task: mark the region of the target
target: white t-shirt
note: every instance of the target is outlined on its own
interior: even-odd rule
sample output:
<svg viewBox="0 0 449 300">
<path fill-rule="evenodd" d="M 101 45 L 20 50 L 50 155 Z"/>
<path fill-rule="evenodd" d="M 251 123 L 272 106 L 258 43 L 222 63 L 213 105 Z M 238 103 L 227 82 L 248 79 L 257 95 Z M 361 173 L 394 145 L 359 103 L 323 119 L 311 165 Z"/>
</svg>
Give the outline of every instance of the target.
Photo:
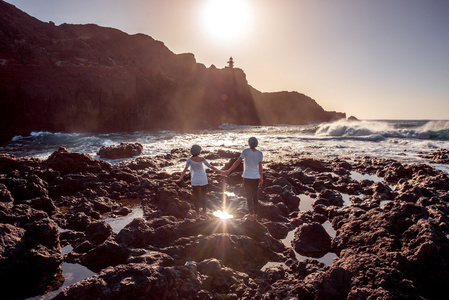
<svg viewBox="0 0 449 300">
<path fill-rule="evenodd" d="M 211 165 L 205 160 L 200 162 L 196 162 L 194 161 L 190 158 L 189 157 L 186 163 L 186 167 L 190 167 L 191 171 L 191 185 L 194 186 L 203 186 L 208 184 L 206 172 L 205 173 L 206 167 L 211 167 Z"/>
<path fill-rule="evenodd" d="M 259 179 L 260 177 L 259 171 L 258 167 L 259 163 L 263 161 L 263 154 L 261 151 L 257 150 L 254 151 L 250 148 L 248 148 L 244 150 L 240 156 L 244 161 L 244 170 L 242 176 L 243 178 L 252 179 Z"/>
</svg>

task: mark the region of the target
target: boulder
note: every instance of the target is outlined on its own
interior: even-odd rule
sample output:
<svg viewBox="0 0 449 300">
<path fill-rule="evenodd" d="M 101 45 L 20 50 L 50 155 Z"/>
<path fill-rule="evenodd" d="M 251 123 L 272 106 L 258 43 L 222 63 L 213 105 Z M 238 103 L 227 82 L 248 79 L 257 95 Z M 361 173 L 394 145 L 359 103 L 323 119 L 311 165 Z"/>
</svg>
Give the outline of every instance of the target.
<svg viewBox="0 0 449 300">
<path fill-rule="evenodd" d="M 313 221 L 312 223 L 303 224 L 303 225 L 296 229 L 292 243 L 293 247 L 299 254 L 307 256 L 319 258 L 331 251 L 331 238 L 322 225 Z"/>
<path fill-rule="evenodd" d="M 0 202 L 10 202 L 14 201 L 14 200 L 10 192 L 4 184 L 0 184 Z"/>
<path fill-rule="evenodd" d="M 175 288 L 175 279 L 171 272 L 160 266 L 141 263 L 130 264 L 107 268 L 99 274 L 86 279 L 72 285 L 66 288 L 53 298 L 54 300 L 69 299 L 78 299 L 82 300 L 95 299 L 144 299 L 149 297 L 150 294 L 153 299 L 179 299 L 178 294 Z"/>
<path fill-rule="evenodd" d="M 143 145 L 140 143 L 127 143 L 123 142 L 118 145 L 106 146 L 101 147 L 97 154 L 103 159 L 116 159 L 129 158 L 133 157 L 138 156 L 143 153 Z"/>
<path fill-rule="evenodd" d="M 0 281 L 4 295 L 14 295 L 18 298 L 26 298 L 42 292 L 50 286 L 57 288 L 62 284 L 60 276 L 62 259 L 59 241 L 59 236 L 57 224 L 41 211 L 35 210 L 26 205 L 21 205 L 13 208 L 9 211 L 7 218 L 3 218 L 0 224 Z"/>
<path fill-rule="evenodd" d="M 112 165 L 109 163 L 104 161 L 92 159 L 89 155 L 85 154 L 77 153 L 73 153 L 68 151 L 63 147 L 61 147 L 51 155 L 44 163 L 44 168 L 57 170 L 61 175 L 70 174 L 81 172 L 99 173 L 104 170 L 109 171 L 112 169 Z"/>
<path fill-rule="evenodd" d="M 269 261 L 280 261 L 279 255 L 262 242 L 258 242 L 244 235 L 236 235 L 223 233 L 206 236 L 202 236 L 183 247 L 183 257 L 189 257 L 197 261 L 200 261 L 211 258 L 216 258 L 222 261 L 227 266 L 235 270 L 244 271 L 242 270 L 259 269 Z"/>
</svg>

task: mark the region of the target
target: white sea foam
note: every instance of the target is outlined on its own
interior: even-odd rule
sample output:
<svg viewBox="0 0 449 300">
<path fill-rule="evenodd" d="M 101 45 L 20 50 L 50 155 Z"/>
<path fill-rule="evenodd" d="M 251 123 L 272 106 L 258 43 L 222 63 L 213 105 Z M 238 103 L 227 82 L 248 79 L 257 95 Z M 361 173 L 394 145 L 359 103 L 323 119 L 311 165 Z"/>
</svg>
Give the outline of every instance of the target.
<svg viewBox="0 0 449 300">
<path fill-rule="evenodd" d="M 7 153 L 19 156 L 30 156 L 45 158 L 62 146 L 73 152 L 85 153 L 97 158 L 96 154 L 102 146 L 118 144 L 122 142 L 140 142 L 144 147 L 143 155 L 151 156 L 169 153 L 173 149 L 177 148 L 190 149 L 192 144 L 199 144 L 207 151 L 216 151 L 220 149 L 239 152 L 246 147 L 248 138 L 255 135 L 259 141 L 259 148 L 267 159 L 277 158 L 280 151 L 301 153 L 305 152 L 327 157 L 351 158 L 362 155 L 384 158 L 393 158 L 405 163 L 420 163 L 425 161 L 418 156 L 418 152 L 427 152 L 434 149 L 449 147 L 448 138 L 444 139 L 447 129 L 448 121 L 366 121 L 356 122 L 340 121 L 338 122 L 300 126 L 283 125 L 275 126 L 243 126 L 227 124 L 216 130 L 205 130 L 185 133 L 173 131 L 145 132 L 98 134 L 72 134 L 41 132 L 35 132 L 31 135 L 26 137 L 17 136 L 11 141 L 0 146 L 0 153 Z M 428 129 L 442 129 L 438 131 L 432 131 Z"/>
<path fill-rule="evenodd" d="M 420 129 L 423 131 L 433 131 L 448 130 L 449 128 L 449 120 L 437 120 L 435 121 L 430 121 L 423 125 Z"/>
</svg>

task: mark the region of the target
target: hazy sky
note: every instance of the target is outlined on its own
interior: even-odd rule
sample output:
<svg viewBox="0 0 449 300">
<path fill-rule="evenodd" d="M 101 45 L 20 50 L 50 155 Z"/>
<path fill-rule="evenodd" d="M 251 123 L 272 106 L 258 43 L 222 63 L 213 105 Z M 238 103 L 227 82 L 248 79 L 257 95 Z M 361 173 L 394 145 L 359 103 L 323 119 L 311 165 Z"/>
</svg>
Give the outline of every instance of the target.
<svg viewBox="0 0 449 300">
<path fill-rule="evenodd" d="M 231 55 L 234 59 L 235 66 L 244 70 L 250 85 L 263 92 L 282 91 L 298 91 L 315 99 L 324 109 L 344 112 L 362 119 L 449 119 L 449 0 L 204 0 L 10 0 L 6 0 L 31 15 L 46 22 L 81 24 L 91 23 L 119 29 L 130 34 L 143 33 L 163 42 L 173 53 L 193 52 L 197 61 L 209 67 L 212 63 L 219 68 L 223 68 Z M 226 6 L 219 7 L 221 1 Z"/>
</svg>

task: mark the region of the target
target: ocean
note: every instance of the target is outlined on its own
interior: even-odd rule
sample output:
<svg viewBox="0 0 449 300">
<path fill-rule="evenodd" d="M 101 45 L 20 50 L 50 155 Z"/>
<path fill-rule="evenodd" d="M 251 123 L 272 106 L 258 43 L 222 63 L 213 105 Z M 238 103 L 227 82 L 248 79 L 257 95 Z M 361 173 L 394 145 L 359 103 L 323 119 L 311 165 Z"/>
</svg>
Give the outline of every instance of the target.
<svg viewBox="0 0 449 300">
<path fill-rule="evenodd" d="M 382 158 L 391 158 L 407 164 L 414 163 L 428 163 L 428 160 L 421 158 L 419 154 L 442 148 L 449 148 L 449 120 L 380 120 L 346 121 L 342 120 L 337 122 L 303 125 L 247 126 L 224 124 L 217 129 L 187 132 L 169 131 L 97 134 L 79 133 L 66 133 L 34 132 L 29 136 L 16 136 L 11 141 L 0 145 L 0 153 L 12 154 L 18 157 L 28 156 L 45 159 L 61 146 L 72 152 L 85 153 L 96 159 L 100 157 L 96 154 L 102 146 L 114 145 L 123 142 L 138 142 L 144 145 L 144 155 L 152 156 L 168 153 L 173 149 L 180 148 L 190 149 L 191 144 L 200 144 L 204 150 L 212 152 L 220 149 L 240 152 L 247 145 L 247 141 L 250 136 L 256 136 L 259 141 L 259 149 L 264 152 L 265 160 L 276 159 L 283 153 L 305 153 L 330 158 L 337 157 L 343 159 L 350 160 L 360 156 L 368 156 Z M 449 166 L 441 164 L 431 164 L 436 168 L 449 174 Z M 121 160 L 109 161 L 115 163 Z"/>
</svg>

